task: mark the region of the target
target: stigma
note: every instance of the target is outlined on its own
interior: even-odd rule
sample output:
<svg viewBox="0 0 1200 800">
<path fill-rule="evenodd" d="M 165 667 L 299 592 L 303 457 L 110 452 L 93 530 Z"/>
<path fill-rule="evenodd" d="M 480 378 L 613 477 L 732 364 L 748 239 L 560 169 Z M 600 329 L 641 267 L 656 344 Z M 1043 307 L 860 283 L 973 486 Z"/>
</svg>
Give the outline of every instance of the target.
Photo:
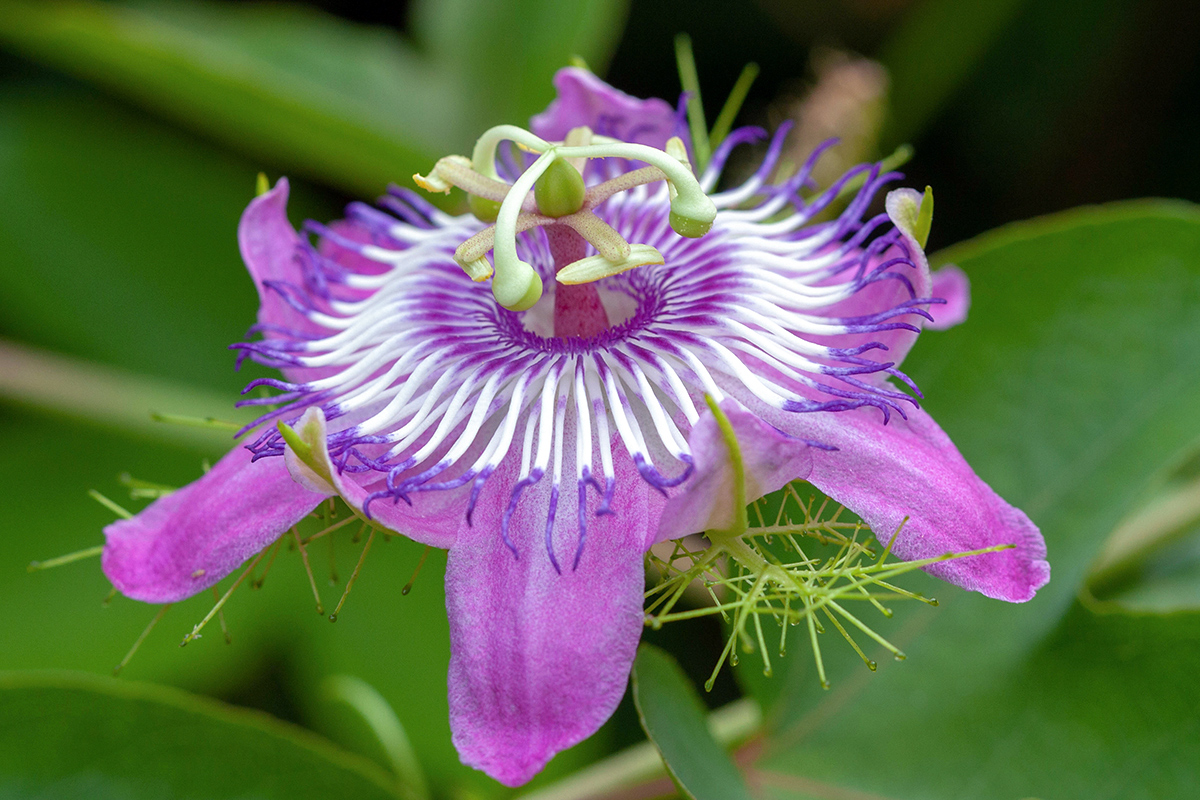
<svg viewBox="0 0 1200 800">
<path fill-rule="evenodd" d="M 652 245 L 630 242 L 596 214 L 594 210 L 612 196 L 646 184 L 666 181 L 670 195 L 669 226 L 682 237 L 699 238 L 710 231 L 718 209 L 694 176 L 683 141 L 673 136 L 664 150 L 594 134 L 586 127 L 573 128 L 562 142 L 549 142 L 518 126 L 504 125 L 489 129 L 477 141 L 471 159 L 454 154 L 440 159 L 427 176 L 414 175 L 414 182 L 427 191 L 448 193 L 453 186 L 466 191 L 472 213 L 488 226 L 457 247 L 454 260 L 476 283 L 492 279 L 492 292 L 498 304 L 512 311 L 526 311 L 540 300 L 545 288 L 536 269 L 517 255 L 517 235 L 541 226 L 555 232 L 555 279 L 561 288 L 586 285 L 642 266 L 664 264 L 663 255 Z M 608 158 L 642 162 L 648 166 L 630 170 L 587 188 L 581 170 L 587 159 Z M 500 178 L 496 163 L 498 146 L 506 140 L 536 157 L 511 184 Z M 567 291 L 575 306 L 595 290 Z M 603 324 L 583 322 L 581 329 L 585 332 Z M 595 247 L 596 255 L 586 256 L 586 243 Z"/>
</svg>

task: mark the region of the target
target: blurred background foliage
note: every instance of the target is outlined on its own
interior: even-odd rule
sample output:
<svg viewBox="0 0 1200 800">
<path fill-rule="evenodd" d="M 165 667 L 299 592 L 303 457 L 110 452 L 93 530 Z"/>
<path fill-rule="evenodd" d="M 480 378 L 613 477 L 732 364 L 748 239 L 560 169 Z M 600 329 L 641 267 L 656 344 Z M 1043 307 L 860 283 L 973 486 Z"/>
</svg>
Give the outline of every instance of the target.
<svg viewBox="0 0 1200 800">
<path fill-rule="evenodd" d="M 551 74 L 575 55 L 620 88 L 640 96 L 678 97 L 674 35 L 690 34 L 710 121 L 749 60 L 761 66 L 739 122 L 773 125 L 790 116 L 819 133 L 827 110 L 860 158 L 912 143 L 909 184 L 935 186 L 939 205 L 930 246 L 971 273 L 976 298 L 968 325 L 923 339 L 908 363 L 934 414 L 982 476 L 1041 525 L 1048 541 L 1055 579 L 1031 604 L 1013 608 L 919 578 L 912 583 L 944 600 L 941 609 L 904 608 L 887 630 L 911 656 L 870 675 L 848 649 L 828 648 L 834 690 L 823 694 L 799 646 L 769 681 L 750 655 L 703 699 L 714 708 L 746 694 L 762 704 L 765 732 L 737 750 L 756 795 L 793 798 L 1191 797 L 1200 792 L 1200 688 L 1195 684 L 1200 606 L 1200 214 L 1187 202 L 1115 204 L 991 231 L 1007 223 L 1082 205 L 1150 195 L 1200 201 L 1200 9 L 1185 0 L 757 0 L 751 4 L 708 0 L 453 0 L 386 4 L 0 0 L 0 518 L 0 601 L 9 610 L 0 638 L 0 670 L 110 672 L 156 612 L 116 597 L 93 560 L 27 575 L 26 563 L 96 545 L 112 513 L 86 496 L 89 488 L 134 506 L 120 474 L 180 486 L 227 447 L 225 435 L 150 422 L 152 410 L 231 417 L 230 400 L 255 370 L 234 374 L 228 344 L 241 338 L 255 313 L 255 294 L 239 260 L 234 233 L 258 171 L 293 177 L 292 220 L 336 218 L 347 200 L 376 194 L 449 152 L 463 152 L 487 125 L 523 121 L 552 99 Z M 376 546 L 336 626 L 316 617 L 296 554 L 284 552 L 261 590 L 240 590 L 226 609 L 231 645 L 214 632 L 182 651 L 175 645 L 212 604 L 207 596 L 174 606 L 125 670 L 120 683 L 52 672 L 0 672 L 0 795 L 46 797 L 264 796 L 420 796 L 362 717 L 329 691 L 328 676 L 353 675 L 375 688 L 402 725 L 435 797 L 472 798 L 514 794 L 460 765 L 450 744 L 445 694 L 448 641 L 441 586 L 444 555 L 434 552 L 410 595 L 400 595 L 422 549 L 401 540 Z M 650 633 L 701 684 L 724 641 L 718 625 L 701 623 Z M 540 786 L 643 738 L 630 702 L 598 736 L 552 762 Z M 332 738 L 337 747 L 252 714 L 132 681 L 152 681 L 264 711 Z M 346 543 L 333 554 L 341 580 L 322 592 L 336 598 L 356 554 Z M 265 776 L 226 780 L 259 763 Z M 845 54 L 875 58 L 885 72 Z"/>
</svg>

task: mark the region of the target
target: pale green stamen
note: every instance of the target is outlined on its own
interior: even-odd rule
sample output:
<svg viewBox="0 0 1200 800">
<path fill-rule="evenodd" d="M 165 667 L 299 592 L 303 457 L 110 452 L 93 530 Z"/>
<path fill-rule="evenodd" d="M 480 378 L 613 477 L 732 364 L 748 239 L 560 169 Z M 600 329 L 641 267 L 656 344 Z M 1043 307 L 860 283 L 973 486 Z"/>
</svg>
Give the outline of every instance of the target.
<svg viewBox="0 0 1200 800">
<path fill-rule="evenodd" d="M 500 125 L 489 129 L 477 140 L 471 161 L 474 169 L 481 174 L 494 179 L 498 177 L 495 165 L 496 150 L 502 141 L 509 140 L 530 151 L 542 153 L 551 148 L 551 144 L 525 129 L 512 125 Z"/>
<path fill-rule="evenodd" d="M 661 253 L 654 247 L 642 244 L 631 245 L 629 256 L 618 261 L 612 261 L 602 255 L 591 256 L 574 262 L 559 271 L 556 277 L 559 283 L 570 285 L 594 282 L 642 266 L 664 264 L 664 259 Z"/>
<path fill-rule="evenodd" d="M 556 149 L 564 157 L 582 157 L 591 158 L 614 157 L 642 161 L 660 169 L 665 175 L 674 195 L 671 201 L 671 214 L 700 226 L 710 227 L 717 213 L 716 205 L 704 192 L 690 168 L 668 153 L 646 145 L 623 142 L 605 142 L 581 147 L 564 146 Z"/>
<path fill-rule="evenodd" d="M 593 282 L 642 265 L 664 263 L 661 254 L 649 245 L 631 245 L 591 211 L 614 193 L 659 180 L 667 180 L 670 198 L 670 225 L 683 236 L 698 237 L 708 233 L 718 210 L 700 186 L 688 162 L 686 149 L 677 137 L 667 142 L 666 151 L 596 135 L 586 128 L 572 129 L 563 143 L 550 143 L 517 126 L 503 125 L 489 129 L 477 140 L 472 159 L 452 155 L 439 160 L 428 176 L 414 175 L 417 184 L 430 192 L 448 192 L 453 186 L 467 190 L 474 214 L 483 221 L 495 221 L 493 226 L 471 237 L 456 250 L 455 261 L 476 282 L 492 277 L 493 294 L 502 307 L 524 312 L 540 299 L 543 289 L 541 277 L 533 267 L 518 258 L 515 235 L 533 227 L 554 223 L 567 225 L 596 247 L 600 255 L 583 259 L 558 271 L 563 284 Z M 587 159 L 608 157 L 641 161 L 651 165 L 587 189 L 578 170 Z M 498 180 L 495 162 L 497 147 L 506 139 L 539 156 L 511 186 Z M 535 212 L 525 201 L 532 190 Z M 494 254 L 490 263 L 485 255 L 489 249 Z"/>
<path fill-rule="evenodd" d="M 524 198 L 558 155 L 555 148 L 549 147 L 516 181 L 501 206 L 495 225 L 493 294 L 499 303 L 510 310 L 521 311 L 528 309 L 540 298 L 542 291 L 542 280 L 533 267 L 519 258 L 516 249 L 516 224 Z"/>
</svg>

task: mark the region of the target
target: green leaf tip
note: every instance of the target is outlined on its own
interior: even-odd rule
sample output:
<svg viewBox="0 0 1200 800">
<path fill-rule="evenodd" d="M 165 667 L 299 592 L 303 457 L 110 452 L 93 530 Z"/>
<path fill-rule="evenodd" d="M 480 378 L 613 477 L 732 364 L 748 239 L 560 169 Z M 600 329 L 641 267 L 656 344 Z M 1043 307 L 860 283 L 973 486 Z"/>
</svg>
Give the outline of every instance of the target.
<svg viewBox="0 0 1200 800">
<path fill-rule="evenodd" d="M 261 196 L 267 193 L 270 189 L 270 183 L 268 178 L 264 172 L 259 172 L 256 179 L 256 196 Z"/>
<path fill-rule="evenodd" d="M 914 228 L 913 234 L 919 245 L 924 249 L 926 245 L 931 229 L 934 206 L 933 191 L 931 186 L 927 185 L 920 203 L 916 222 Z"/>
<path fill-rule="evenodd" d="M 701 97 L 698 73 L 694 58 L 691 39 L 686 33 L 679 33 L 675 38 L 675 48 L 678 71 L 682 88 L 688 94 L 687 113 L 697 171 L 702 174 L 711 156 L 711 150 Z"/>
<path fill-rule="evenodd" d="M 680 790 L 681 796 L 690 800 L 749 800 L 750 795 L 743 779 L 724 748 L 714 738 L 709 728 L 703 703 L 681 668 L 672 656 L 657 647 L 643 643 L 639 648 L 634 665 L 632 683 L 635 706 L 644 731 L 660 755 L 669 774 Z"/>
<path fill-rule="evenodd" d="M 287 444 L 293 451 L 299 459 L 303 461 L 307 464 L 312 460 L 312 447 L 303 440 L 298 432 L 297 432 L 281 420 L 275 425 Z"/>
<path fill-rule="evenodd" d="M 716 149 L 729 133 L 752 85 L 761 70 L 757 63 L 751 62 L 746 64 L 729 95 L 714 124 L 709 137 L 709 146 Z"/>
</svg>

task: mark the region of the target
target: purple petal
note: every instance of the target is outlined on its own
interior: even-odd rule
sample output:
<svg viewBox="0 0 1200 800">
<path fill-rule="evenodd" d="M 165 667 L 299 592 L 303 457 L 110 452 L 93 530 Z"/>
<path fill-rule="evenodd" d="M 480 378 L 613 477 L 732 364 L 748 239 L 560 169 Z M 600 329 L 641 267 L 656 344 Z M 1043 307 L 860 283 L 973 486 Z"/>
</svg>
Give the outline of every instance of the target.
<svg viewBox="0 0 1200 800">
<path fill-rule="evenodd" d="M 571 129 L 586 125 L 596 133 L 663 149 L 668 138 L 675 134 L 676 110 L 663 100 L 655 98 L 643 100 L 624 93 L 610 86 L 586 69 L 568 67 L 559 70 L 553 79 L 558 95 L 544 111 L 531 119 L 531 130 L 540 137 L 553 141 L 563 140 Z"/>
<path fill-rule="evenodd" d="M 661 507 L 627 458 L 618 461 L 614 513 L 597 517 L 598 493 L 589 492 L 587 542 L 576 570 L 570 569 L 579 537 L 574 478 L 558 504 L 552 539 L 562 571 L 557 573 L 546 552 L 545 535 L 550 489 L 548 475 L 523 493 L 509 532 L 519 558 L 502 542 L 498 523 L 507 507 L 516 472 L 513 466 L 502 467 L 485 489 L 474 514 L 475 528 L 463 532 L 450 550 L 445 580 L 451 639 L 449 695 L 453 740 L 463 762 L 512 787 L 526 783 L 553 755 L 593 734 L 613 712 L 623 695 L 643 624 L 643 553 L 648 534 L 653 533 Z"/>
<path fill-rule="evenodd" d="M 924 410 L 909 410 L 907 421 L 895 414 L 887 425 L 881 424 L 877 414 L 866 409 L 833 413 L 795 414 L 791 432 L 838 447 L 834 452 L 813 451 L 813 470 L 808 480 L 837 501 L 857 513 L 884 544 L 907 517 L 891 551 L 901 559 L 918 559 L 1006 544 L 1016 545 L 1014 549 L 948 561 L 928 567 L 928 572 L 967 589 L 1010 602 L 1025 602 L 1049 580 L 1045 543 L 1037 527 L 1019 510 L 1008 504 L 974 473 L 947 436 Z"/>
<path fill-rule="evenodd" d="M 657 541 L 682 537 L 700 531 L 729 529 L 734 523 L 734 476 L 728 449 L 713 415 L 707 410 L 690 433 L 689 443 L 695 462 L 695 473 L 667 503 L 657 533 Z M 745 409 L 733 399 L 726 399 L 720 406 L 734 429 L 743 462 L 745 478 L 745 497 L 748 502 L 781 488 L 791 481 L 807 477 L 812 468 L 812 449 L 808 442 L 788 436 Z"/>
<path fill-rule="evenodd" d="M 970 304 L 970 282 L 966 274 L 956 266 L 951 264 L 942 267 L 932 274 L 932 296 L 947 301 L 943 304 L 930 305 L 929 311 L 933 317 L 933 322 L 926 322 L 926 327 L 935 330 L 944 330 L 962 323 L 966 320 Z"/>
<path fill-rule="evenodd" d="M 261 299 L 257 322 L 314 337 L 324 337 L 333 332 L 314 322 L 291 306 L 278 291 L 269 287 L 266 283 L 287 284 L 298 287 L 304 287 L 304 273 L 300 263 L 297 249 L 301 241 L 285 214 L 290 186 L 286 178 L 280 178 L 273 189 L 253 199 L 242 215 L 238 230 L 240 252 Z M 284 367 L 281 371 L 291 382 L 302 382 L 322 377 L 330 371 Z"/>
<path fill-rule="evenodd" d="M 370 494 L 386 489 L 386 481 L 382 473 L 372 472 L 353 474 L 339 473 L 328 453 L 326 419 L 320 407 L 310 407 L 293 428 L 309 446 L 323 473 L 330 476 L 333 481 L 327 481 L 298 459 L 289 447 L 286 451 L 284 461 L 296 482 L 314 491 L 340 495 L 356 512 L 367 517 L 379 527 L 394 531 L 418 542 L 441 548 L 449 548 L 463 525 L 469 496 L 469 487 L 465 486 L 458 490 L 415 493 L 411 498 L 411 505 L 385 497 L 369 503 Z M 371 483 L 361 484 L 357 480 L 367 480 Z"/>
<path fill-rule="evenodd" d="M 304 489 L 292 479 L 281 458 L 270 458 L 251 463 L 251 453 L 239 446 L 227 454 L 202 478 L 156 501 L 130 520 L 119 520 L 105 528 L 106 542 L 101 561 L 105 574 L 121 593 L 133 599 L 154 603 L 177 602 L 215 584 L 310 513 L 327 496 Z"/>
</svg>

